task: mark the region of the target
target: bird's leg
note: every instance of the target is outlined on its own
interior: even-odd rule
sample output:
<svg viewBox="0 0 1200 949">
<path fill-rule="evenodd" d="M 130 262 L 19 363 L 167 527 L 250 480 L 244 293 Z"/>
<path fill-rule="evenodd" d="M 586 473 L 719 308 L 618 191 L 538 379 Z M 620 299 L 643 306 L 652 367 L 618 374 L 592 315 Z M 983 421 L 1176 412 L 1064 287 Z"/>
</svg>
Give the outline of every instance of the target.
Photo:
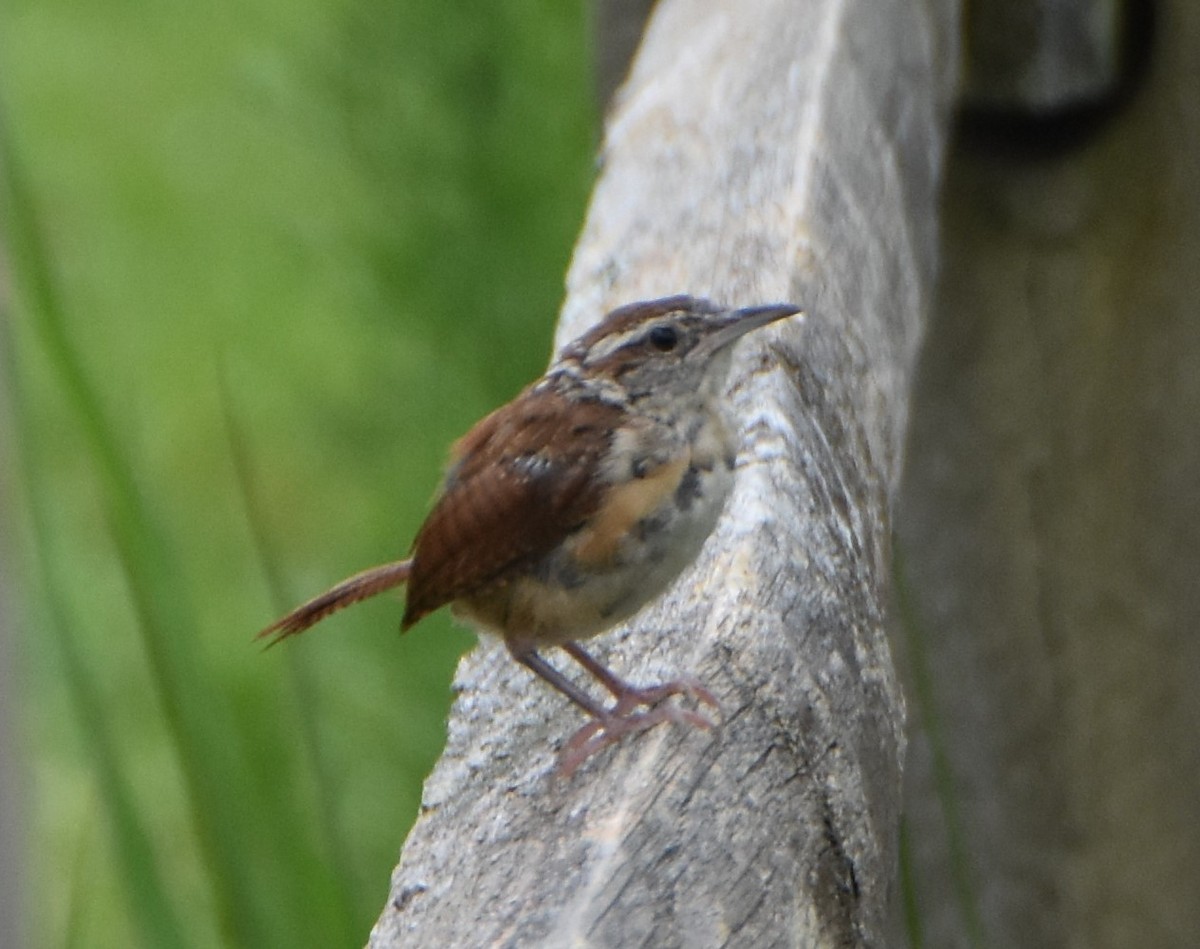
<svg viewBox="0 0 1200 949">
<path fill-rule="evenodd" d="M 672 695 L 682 695 L 714 708 L 719 708 L 719 704 L 713 694 L 694 677 L 684 676 L 655 686 L 639 687 L 627 683 L 593 657 L 576 642 L 567 642 L 562 645 L 563 650 L 604 686 L 618 700 L 613 712 L 618 716 L 626 714 L 639 705 L 655 706 Z"/>
<path fill-rule="evenodd" d="M 588 758 L 628 735 L 639 733 L 664 722 L 673 722 L 711 730 L 713 723 L 695 711 L 660 702 L 673 695 L 683 694 L 716 708 L 717 702 L 710 692 L 693 679 L 679 679 L 650 688 L 638 688 L 623 681 L 574 642 L 565 644 L 564 649 L 618 699 L 613 709 L 607 709 L 547 662 L 535 650 L 509 647 L 516 659 L 590 715 L 592 719 L 580 728 L 564 745 L 559 762 L 559 774 L 567 778 Z M 634 712 L 638 706 L 650 706 L 646 711 Z"/>
<path fill-rule="evenodd" d="M 517 648 L 510 645 L 510 651 L 516 660 L 524 665 L 598 721 L 608 718 L 610 713 L 583 690 L 540 656 L 535 650 L 526 648 Z"/>
</svg>

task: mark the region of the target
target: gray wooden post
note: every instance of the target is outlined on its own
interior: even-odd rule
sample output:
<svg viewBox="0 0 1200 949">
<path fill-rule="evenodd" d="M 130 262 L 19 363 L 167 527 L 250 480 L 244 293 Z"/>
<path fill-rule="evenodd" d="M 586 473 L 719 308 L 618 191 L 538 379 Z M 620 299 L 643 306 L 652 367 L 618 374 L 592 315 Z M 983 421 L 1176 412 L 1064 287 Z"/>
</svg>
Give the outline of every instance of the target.
<svg viewBox="0 0 1200 949">
<path fill-rule="evenodd" d="M 569 781 L 554 780 L 555 746 L 580 724 L 576 713 L 493 646 L 474 651 L 460 666 L 447 750 L 425 787 L 423 809 L 393 879 L 391 897 L 371 935 L 371 946 L 547 946 L 889 945 L 893 922 L 905 715 L 885 633 L 892 503 L 898 484 L 912 372 L 935 274 L 937 197 L 956 52 L 955 3 L 900 0 L 663 0 L 656 6 L 629 80 L 617 95 L 607 122 L 599 181 L 569 275 L 559 341 L 574 335 L 616 303 L 684 291 L 738 304 L 791 299 L 808 309 L 806 325 L 762 332 L 739 352 L 730 398 L 744 438 L 735 497 L 699 561 L 666 599 L 595 645 L 604 658 L 636 681 L 693 671 L 718 694 L 723 724 L 715 735 L 664 726 L 590 762 Z"/>
</svg>

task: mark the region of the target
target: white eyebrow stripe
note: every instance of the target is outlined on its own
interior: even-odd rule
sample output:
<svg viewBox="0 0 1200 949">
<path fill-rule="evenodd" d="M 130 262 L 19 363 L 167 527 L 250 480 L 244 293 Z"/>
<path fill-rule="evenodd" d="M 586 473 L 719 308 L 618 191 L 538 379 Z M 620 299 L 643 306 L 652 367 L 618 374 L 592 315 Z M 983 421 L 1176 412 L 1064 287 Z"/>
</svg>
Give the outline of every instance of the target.
<svg viewBox="0 0 1200 949">
<path fill-rule="evenodd" d="M 606 337 L 593 346 L 586 354 L 583 361 L 584 366 L 591 365 L 607 357 L 619 349 L 643 335 L 648 327 L 638 326 L 618 335 Z"/>
</svg>

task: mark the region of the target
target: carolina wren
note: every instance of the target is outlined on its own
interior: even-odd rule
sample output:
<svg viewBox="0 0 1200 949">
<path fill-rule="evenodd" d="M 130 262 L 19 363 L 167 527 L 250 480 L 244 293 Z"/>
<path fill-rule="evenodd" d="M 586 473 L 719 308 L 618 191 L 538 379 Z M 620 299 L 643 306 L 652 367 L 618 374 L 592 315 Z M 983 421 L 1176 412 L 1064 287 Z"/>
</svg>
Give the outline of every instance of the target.
<svg viewBox="0 0 1200 949">
<path fill-rule="evenodd" d="M 711 723 L 697 712 L 663 701 L 680 694 L 715 707 L 715 698 L 696 681 L 683 678 L 645 689 L 629 685 L 588 654 L 578 642 L 614 626 L 660 594 L 695 557 L 718 519 L 732 485 L 737 441 L 724 416 L 725 386 L 735 342 L 750 331 L 801 311 L 788 303 L 733 310 L 685 295 L 622 306 L 562 350 L 545 375 L 478 423 L 453 446 L 441 493 L 416 537 L 410 558 L 360 572 L 278 620 L 258 634 L 275 642 L 301 632 L 337 610 L 407 582 L 402 631 L 443 605 L 479 631 L 501 636 L 510 654 L 592 717 L 564 746 L 560 767 L 566 773 L 618 738 L 668 720 L 710 729 Z M 616 698 L 610 709 L 545 661 L 539 651 L 559 646 Z"/>
</svg>

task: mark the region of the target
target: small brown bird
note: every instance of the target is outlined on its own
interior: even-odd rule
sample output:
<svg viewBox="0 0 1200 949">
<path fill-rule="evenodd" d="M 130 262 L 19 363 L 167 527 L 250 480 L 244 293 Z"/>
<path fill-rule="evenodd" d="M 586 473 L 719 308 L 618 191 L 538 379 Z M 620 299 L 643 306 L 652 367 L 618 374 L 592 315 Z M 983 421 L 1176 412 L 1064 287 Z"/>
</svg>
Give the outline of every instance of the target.
<svg viewBox="0 0 1200 949">
<path fill-rule="evenodd" d="M 710 729 L 707 718 L 664 700 L 678 694 L 715 707 L 715 697 L 697 682 L 686 677 L 643 689 L 623 681 L 583 649 L 578 641 L 613 627 L 659 595 L 696 556 L 720 515 L 732 485 L 737 442 L 724 416 L 725 386 L 735 342 L 748 332 L 801 311 L 783 303 L 732 310 L 686 295 L 622 306 L 563 349 L 544 376 L 480 421 L 454 445 L 441 493 L 415 539 L 410 558 L 360 572 L 281 618 L 260 633 L 274 642 L 303 631 L 340 609 L 407 582 L 402 631 L 443 605 L 479 631 L 500 636 L 513 656 L 592 717 L 564 746 L 560 767 L 565 774 L 618 738 L 669 720 Z M 552 666 L 538 651 L 558 645 L 616 698 L 610 709 Z"/>
</svg>

